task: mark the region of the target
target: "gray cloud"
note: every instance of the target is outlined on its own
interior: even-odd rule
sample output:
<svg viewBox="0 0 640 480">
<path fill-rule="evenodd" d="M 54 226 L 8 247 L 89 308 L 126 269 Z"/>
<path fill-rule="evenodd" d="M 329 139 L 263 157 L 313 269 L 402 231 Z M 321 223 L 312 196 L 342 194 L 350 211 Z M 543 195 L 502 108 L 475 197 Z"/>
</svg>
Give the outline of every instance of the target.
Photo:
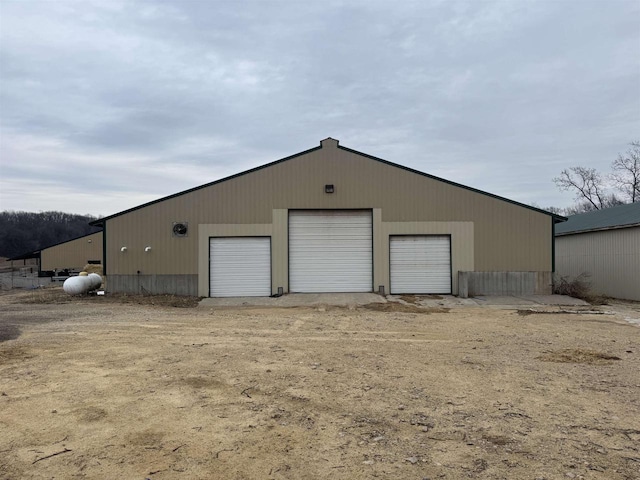
<svg viewBox="0 0 640 480">
<path fill-rule="evenodd" d="M 571 195 L 558 192 L 550 179 L 565 167 L 580 164 L 608 171 L 608 164 L 640 133 L 640 8 L 634 0 L 567 2 L 382 2 L 305 2 L 93 1 L 21 2 L 9 0 L 1 3 L 0 48 L 1 208 L 39 210 L 54 208 L 105 215 L 313 147 L 323 138 L 333 135 L 345 146 L 523 202 L 563 206 L 572 203 Z M 53 201 L 40 192 L 42 185 L 64 188 L 75 184 L 99 193 L 100 202 L 87 199 L 81 207 Z"/>
</svg>

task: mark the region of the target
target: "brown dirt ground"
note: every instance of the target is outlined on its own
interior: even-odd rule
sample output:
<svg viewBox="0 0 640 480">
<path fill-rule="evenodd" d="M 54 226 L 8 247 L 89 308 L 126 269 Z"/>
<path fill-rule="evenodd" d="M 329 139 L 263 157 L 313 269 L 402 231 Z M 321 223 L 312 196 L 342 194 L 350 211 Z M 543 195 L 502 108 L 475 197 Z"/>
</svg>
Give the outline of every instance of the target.
<svg viewBox="0 0 640 480">
<path fill-rule="evenodd" d="M 640 479 L 640 329 L 611 316 L 586 314 L 520 314 L 514 310 L 469 307 L 416 312 L 403 305 L 381 311 L 369 308 L 176 308 L 196 304 L 169 297 L 63 297 L 56 288 L 48 292 L 26 292 L 0 295 L 0 479 L 37 478 L 218 479 L 458 479 Z"/>
</svg>

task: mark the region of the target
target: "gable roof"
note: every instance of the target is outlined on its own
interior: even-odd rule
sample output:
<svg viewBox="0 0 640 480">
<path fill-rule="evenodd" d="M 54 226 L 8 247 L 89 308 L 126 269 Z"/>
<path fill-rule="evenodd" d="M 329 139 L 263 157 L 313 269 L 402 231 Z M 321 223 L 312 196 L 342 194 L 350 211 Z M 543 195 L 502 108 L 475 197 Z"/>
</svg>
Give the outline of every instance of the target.
<svg viewBox="0 0 640 480">
<path fill-rule="evenodd" d="M 330 145 L 334 145 L 339 149 L 377 161 L 393 167 L 398 168 L 435 180 L 503 201 L 541 213 L 551 216 L 555 223 L 567 221 L 566 217 L 502 197 L 425 173 L 376 157 L 341 146 L 338 141 L 330 137 L 321 141 L 319 146 L 301 152 L 249 170 L 242 172 L 196 187 L 155 200 L 91 222 L 90 225 L 99 226 L 104 226 L 106 221 L 142 208 L 205 188 L 251 173 L 264 169 L 307 154 L 322 149 L 325 144 Z"/>
<path fill-rule="evenodd" d="M 49 245 L 33 251 L 27 252 L 11 258 L 8 258 L 8 260 L 21 260 L 31 258 L 35 258 L 40 255 L 42 250 L 44 250 L 80 239 L 103 232 L 103 230 L 97 230 L 97 231 L 87 234 L 79 236 L 66 240 Z"/>
<path fill-rule="evenodd" d="M 41 251 L 42 250 L 35 250 L 26 253 L 20 254 L 20 255 L 9 258 L 7 258 L 7 261 L 24 260 L 34 258 L 39 258 Z"/>
<path fill-rule="evenodd" d="M 573 234 L 594 231 L 615 229 L 636 226 L 640 226 L 640 202 L 630 204 L 622 205 L 575 215 L 568 217 L 568 221 L 560 225 L 556 226 L 555 232 L 557 236 Z"/>
</svg>

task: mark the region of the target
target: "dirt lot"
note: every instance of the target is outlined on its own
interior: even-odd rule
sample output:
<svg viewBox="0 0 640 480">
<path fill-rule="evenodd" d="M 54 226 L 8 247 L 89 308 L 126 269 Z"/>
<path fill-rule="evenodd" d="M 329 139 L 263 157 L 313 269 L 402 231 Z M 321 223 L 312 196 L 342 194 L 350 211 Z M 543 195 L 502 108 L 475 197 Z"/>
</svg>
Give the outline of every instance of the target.
<svg viewBox="0 0 640 480">
<path fill-rule="evenodd" d="M 580 314 L 523 314 L 513 310 L 484 308 L 426 309 L 375 307 L 254 308 L 213 310 L 173 299 L 113 299 L 105 296 L 73 300 L 48 291 L 0 295 L 0 478 L 255 479 L 460 479 L 640 479 L 640 328 L 612 315 Z"/>
</svg>

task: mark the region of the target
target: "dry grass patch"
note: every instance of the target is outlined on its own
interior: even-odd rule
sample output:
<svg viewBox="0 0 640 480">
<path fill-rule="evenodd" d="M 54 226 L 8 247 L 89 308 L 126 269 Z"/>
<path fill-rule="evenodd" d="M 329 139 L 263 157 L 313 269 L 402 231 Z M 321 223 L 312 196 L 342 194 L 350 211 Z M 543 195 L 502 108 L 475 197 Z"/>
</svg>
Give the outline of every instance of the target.
<svg viewBox="0 0 640 480">
<path fill-rule="evenodd" d="M 44 288 L 35 290 L 16 296 L 14 303 L 27 304 L 63 304 L 68 303 L 74 299 L 80 298 L 78 297 L 73 297 L 65 293 L 61 287 L 55 287 L 51 288 Z"/>
<path fill-rule="evenodd" d="M 566 349 L 562 350 L 548 352 L 536 358 L 546 362 L 565 363 L 599 364 L 609 364 L 615 361 L 621 360 L 621 358 L 616 356 L 592 350 L 582 349 Z"/>
<path fill-rule="evenodd" d="M 169 294 L 149 295 L 125 294 L 108 294 L 103 297 L 100 297 L 101 300 L 111 301 L 115 303 L 145 305 L 165 307 L 188 308 L 196 308 L 200 301 L 200 297 L 192 296 L 185 296 Z"/>
<path fill-rule="evenodd" d="M 130 294 L 108 294 L 99 296 L 93 293 L 78 295 L 70 295 L 65 293 L 61 287 L 54 287 L 35 290 L 16 296 L 14 303 L 25 304 L 63 304 L 75 302 L 86 302 L 126 304 L 145 305 L 165 307 L 188 308 L 196 307 L 200 301 L 200 297 L 174 295 L 170 294 L 152 295 Z"/>
<path fill-rule="evenodd" d="M 88 273 L 94 273 L 98 274 L 102 276 L 103 274 L 103 266 L 100 264 L 86 264 L 83 270 L 84 271 Z"/>
<path fill-rule="evenodd" d="M 591 290 L 590 274 L 585 272 L 584 272 L 574 278 L 571 278 L 567 276 L 560 277 L 555 279 L 553 290 L 554 294 L 566 295 L 575 298 L 581 299 L 593 305 L 608 305 L 608 298 L 602 295 L 594 294 Z"/>
</svg>

